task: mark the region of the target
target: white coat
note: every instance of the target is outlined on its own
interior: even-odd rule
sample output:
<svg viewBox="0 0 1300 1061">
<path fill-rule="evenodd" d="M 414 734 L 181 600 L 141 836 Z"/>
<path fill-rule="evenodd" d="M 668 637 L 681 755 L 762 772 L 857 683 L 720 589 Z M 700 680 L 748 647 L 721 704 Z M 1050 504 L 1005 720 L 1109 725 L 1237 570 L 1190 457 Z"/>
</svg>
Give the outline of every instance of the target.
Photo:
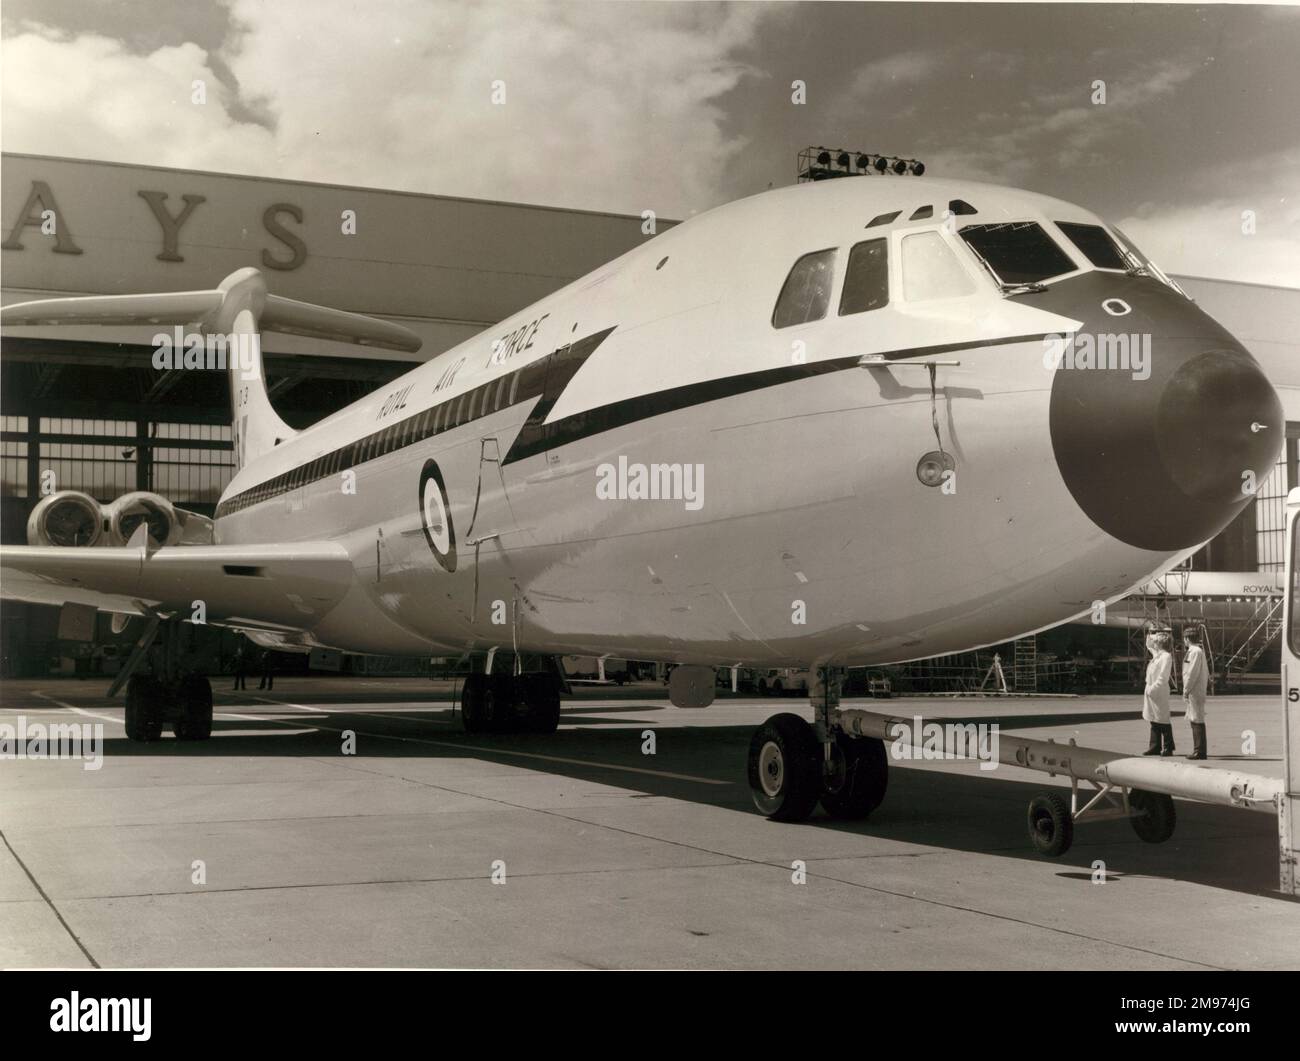
<svg viewBox="0 0 1300 1061">
<path fill-rule="evenodd" d="M 1208 668 L 1204 651 L 1199 645 L 1190 645 L 1183 661 L 1182 677 L 1187 721 L 1194 723 L 1205 723 L 1205 709 L 1208 686 Z"/>
<path fill-rule="evenodd" d="M 1169 724 L 1171 720 L 1169 696 L 1169 681 L 1172 671 L 1173 658 L 1168 650 L 1159 650 L 1148 665 L 1145 680 L 1143 719 L 1158 724 Z"/>
</svg>

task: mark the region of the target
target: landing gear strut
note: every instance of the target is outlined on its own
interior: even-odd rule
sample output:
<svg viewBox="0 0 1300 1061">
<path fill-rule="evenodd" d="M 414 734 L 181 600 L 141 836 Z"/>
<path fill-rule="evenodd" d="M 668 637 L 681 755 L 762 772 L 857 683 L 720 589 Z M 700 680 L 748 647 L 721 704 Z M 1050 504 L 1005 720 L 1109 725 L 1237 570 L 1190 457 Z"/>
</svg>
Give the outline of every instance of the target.
<svg viewBox="0 0 1300 1061">
<path fill-rule="evenodd" d="M 560 714 L 560 682 L 557 675 L 546 672 L 530 672 L 517 675 L 475 673 L 465 678 L 460 701 L 463 728 L 469 733 L 522 733 L 549 734 L 557 730 Z"/>
<path fill-rule="evenodd" d="M 186 651 L 184 634 L 178 621 L 152 617 L 127 665 L 108 691 L 111 697 L 126 683 L 125 726 L 127 739 L 137 742 L 154 742 L 161 738 L 164 724 L 168 722 L 177 740 L 206 740 L 212 735 L 213 701 L 211 685 L 206 677 L 186 669 L 186 664 L 192 661 Z M 138 666 L 150 655 L 153 674 L 134 673 Z"/>
<path fill-rule="evenodd" d="M 840 668 L 821 667 L 811 691 L 815 720 L 812 725 L 793 713 L 776 714 L 756 730 L 751 740 L 748 761 L 748 777 L 756 809 L 773 820 L 792 822 L 806 820 L 819 801 L 830 817 L 847 820 L 864 819 L 882 803 L 888 784 L 888 761 L 882 740 L 848 735 L 836 722 L 843 672 Z"/>
</svg>

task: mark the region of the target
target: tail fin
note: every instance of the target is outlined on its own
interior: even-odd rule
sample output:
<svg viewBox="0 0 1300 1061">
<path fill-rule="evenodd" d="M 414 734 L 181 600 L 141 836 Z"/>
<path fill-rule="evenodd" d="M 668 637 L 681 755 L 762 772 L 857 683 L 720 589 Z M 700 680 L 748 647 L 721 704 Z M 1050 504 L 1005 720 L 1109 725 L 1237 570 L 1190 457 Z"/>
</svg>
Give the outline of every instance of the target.
<svg viewBox="0 0 1300 1061">
<path fill-rule="evenodd" d="M 231 274 L 214 290 L 133 295 L 72 297 L 15 304 L 0 310 L 0 324 L 15 326 L 63 324 L 91 325 L 194 324 L 203 334 L 224 337 L 227 345 L 227 372 L 231 398 L 236 464 L 239 468 L 297 433 L 283 422 L 269 402 L 259 334 L 264 330 L 411 352 L 420 349 L 421 338 L 399 324 L 267 294 L 264 276 L 255 268 L 243 268 Z"/>
</svg>

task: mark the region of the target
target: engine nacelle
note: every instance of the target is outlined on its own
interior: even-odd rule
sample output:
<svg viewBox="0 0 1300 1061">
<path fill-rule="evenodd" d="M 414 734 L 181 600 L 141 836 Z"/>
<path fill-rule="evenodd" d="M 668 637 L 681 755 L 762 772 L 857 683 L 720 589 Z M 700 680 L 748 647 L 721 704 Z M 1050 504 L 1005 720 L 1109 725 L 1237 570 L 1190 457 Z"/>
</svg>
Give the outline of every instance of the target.
<svg viewBox="0 0 1300 1061">
<path fill-rule="evenodd" d="M 104 512 L 96 500 L 83 492 L 72 490 L 63 490 L 50 495 L 39 502 L 30 515 L 27 527 L 27 542 L 32 546 L 80 547 L 101 544 L 105 528 Z"/>
<path fill-rule="evenodd" d="M 167 499 L 155 493 L 139 491 L 124 495 L 109 505 L 104 514 L 107 522 L 107 544 L 120 546 L 127 544 L 140 525 L 145 522 L 151 548 L 177 544 L 182 536 L 182 520 L 174 506 Z"/>
</svg>

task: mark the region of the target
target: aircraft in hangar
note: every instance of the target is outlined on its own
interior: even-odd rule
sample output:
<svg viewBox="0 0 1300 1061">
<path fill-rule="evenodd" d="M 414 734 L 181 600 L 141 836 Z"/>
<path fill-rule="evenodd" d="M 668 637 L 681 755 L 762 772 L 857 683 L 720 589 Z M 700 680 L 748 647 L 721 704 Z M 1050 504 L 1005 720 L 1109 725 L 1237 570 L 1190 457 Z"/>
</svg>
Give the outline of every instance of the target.
<svg viewBox="0 0 1300 1061">
<path fill-rule="evenodd" d="M 132 740 L 210 735 L 212 691 L 178 648 L 197 600 L 209 621 L 244 630 L 264 645 L 388 654 L 502 652 L 628 658 L 674 663 L 669 693 L 676 706 L 707 706 L 719 667 L 812 667 L 816 723 L 777 714 L 754 733 L 747 770 L 757 808 L 776 819 L 801 820 L 820 802 L 832 816 L 863 817 L 883 798 L 887 766 L 880 741 L 850 736 L 836 719 L 843 670 L 969 650 L 1056 625 L 1123 595 L 1209 540 L 1247 505 L 1285 437 L 1281 404 L 1254 358 L 1115 229 L 1084 208 L 1024 190 L 922 176 L 919 163 L 843 153 L 840 166 L 852 179 L 816 179 L 721 206 L 676 226 L 314 426 L 294 431 L 272 409 L 255 342 L 264 329 L 413 351 L 420 340 L 399 325 L 273 296 L 257 269 L 240 269 L 211 291 L 54 299 L 5 307 L 5 325 L 152 323 L 193 328 L 254 356 L 228 358 L 237 469 L 210 522 L 155 495 L 129 495 L 108 508 L 69 490 L 45 498 L 31 514 L 28 546 L 2 550 L 4 596 L 147 617 L 131 668 L 152 652 L 154 672 L 129 675 L 125 721 Z M 464 683 L 461 705 L 466 730 L 553 732 L 559 720 L 559 680 L 550 673 L 478 673 Z M 826 151 L 810 157 L 808 176 L 831 176 L 837 164 Z"/>
</svg>

